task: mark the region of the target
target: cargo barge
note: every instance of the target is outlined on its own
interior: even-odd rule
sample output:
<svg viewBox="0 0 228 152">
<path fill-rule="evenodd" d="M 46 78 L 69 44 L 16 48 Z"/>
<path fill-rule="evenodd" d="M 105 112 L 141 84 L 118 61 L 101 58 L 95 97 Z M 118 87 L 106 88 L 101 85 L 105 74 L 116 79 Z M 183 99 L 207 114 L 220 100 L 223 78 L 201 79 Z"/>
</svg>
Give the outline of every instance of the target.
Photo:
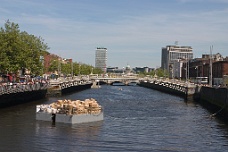
<svg viewBox="0 0 228 152">
<path fill-rule="evenodd" d="M 85 101 L 77 100 L 73 101 L 69 100 L 59 100 L 56 102 L 49 104 L 37 105 L 36 108 L 36 120 L 46 121 L 62 123 L 72 124 L 83 123 L 102 121 L 104 118 L 103 112 L 103 108 L 98 104 L 96 100 L 91 98 L 92 99 L 86 99 Z"/>
</svg>

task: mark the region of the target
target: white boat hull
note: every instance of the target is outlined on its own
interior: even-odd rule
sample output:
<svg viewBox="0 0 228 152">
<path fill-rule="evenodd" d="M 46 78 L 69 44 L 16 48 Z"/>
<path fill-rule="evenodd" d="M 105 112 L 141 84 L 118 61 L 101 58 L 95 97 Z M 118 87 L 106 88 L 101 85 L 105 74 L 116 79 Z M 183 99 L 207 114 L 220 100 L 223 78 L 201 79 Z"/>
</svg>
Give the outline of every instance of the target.
<svg viewBox="0 0 228 152">
<path fill-rule="evenodd" d="M 47 121 L 54 122 L 67 123 L 69 124 L 84 123 L 99 121 L 102 121 L 104 119 L 103 112 L 101 112 L 98 114 L 82 114 L 74 115 L 58 114 L 53 114 L 45 112 L 36 112 L 36 120 Z"/>
</svg>

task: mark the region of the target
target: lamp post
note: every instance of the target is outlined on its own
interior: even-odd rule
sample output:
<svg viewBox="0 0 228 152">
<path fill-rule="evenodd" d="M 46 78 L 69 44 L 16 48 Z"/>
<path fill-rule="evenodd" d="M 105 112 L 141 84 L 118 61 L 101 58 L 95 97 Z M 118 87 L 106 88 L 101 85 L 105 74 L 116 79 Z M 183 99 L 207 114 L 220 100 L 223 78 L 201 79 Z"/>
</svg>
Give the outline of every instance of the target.
<svg viewBox="0 0 228 152">
<path fill-rule="evenodd" d="M 58 58 L 58 74 L 60 78 L 61 74 L 61 61 L 60 63 L 61 59 L 62 58 Z"/>
<path fill-rule="evenodd" d="M 186 61 L 186 71 L 185 69 L 186 75 L 186 84 L 187 82 L 187 58 Z"/>
<path fill-rule="evenodd" d="M 71 60 L 71 75 L 73 79 L 73 60 Z"/>
<path fill-rule="evenodd" d="M 93 67 L 91 70 L 91 76 L 93 73 Z"/>
<path fill-rule="evenodd" d="M 202 77 L 204 77 L 204 65 L 207 63 L 203 62 L 202 67 Z"/>
<path fill-rule="evenodd" d="M 80 74 L 81 65 L 79 63 L 79 76 Z"/>
<path fill-rule="evenodd" d="M 196 71 L 196 77 L 198 77 L 198 66 L 195 67 Z"/>
</svg>

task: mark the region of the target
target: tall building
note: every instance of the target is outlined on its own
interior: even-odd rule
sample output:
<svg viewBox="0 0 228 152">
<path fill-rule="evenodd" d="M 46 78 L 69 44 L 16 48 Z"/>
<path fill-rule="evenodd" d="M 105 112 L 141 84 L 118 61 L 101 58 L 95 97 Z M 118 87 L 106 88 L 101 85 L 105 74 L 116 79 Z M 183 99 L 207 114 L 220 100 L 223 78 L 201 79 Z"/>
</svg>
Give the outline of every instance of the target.
<svg viewBox="0 0 228 152">
<path fill-rule="evenodd" d="M 107 48 L 99 47 L 97 47 L 95 55 L 95 67 L 98 68 L 102 69 L 102 71 L 106 72 L 107 66 Z"/>
<path fill-rule="evenodd" d="M 168 71 L 170 77 L 182 78 L 181 69 L 183 65 L 183 62 L 187 62 L 186 63 L 193 58 L 193 54 L 192 47 L 188 46 L 183 46 L 171 45 L 167 45 L 167 46 L 162 48 L 162 49 L 161 68 Z"/>
</svg>

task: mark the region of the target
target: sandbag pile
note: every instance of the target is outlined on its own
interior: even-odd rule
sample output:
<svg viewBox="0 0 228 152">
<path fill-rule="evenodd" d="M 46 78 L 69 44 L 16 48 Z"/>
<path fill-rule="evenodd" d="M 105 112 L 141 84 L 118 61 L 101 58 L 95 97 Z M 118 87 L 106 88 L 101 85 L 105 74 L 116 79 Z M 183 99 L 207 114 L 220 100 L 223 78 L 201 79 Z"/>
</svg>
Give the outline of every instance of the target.
<svg viewBox="0 0 228 152">
<path fill-rule="evenodd" d="M 49 105 L 40 105 L 40 110 L 44 112 L 52 113 L 57 114 L 55 113 L 62 114 L 72 115 L 77 114 L 98 114 L 101 112 L 102 108 L 97 102 L 95 99 L 91 98 L 92 99 L 85 99 L 84 101 L 78 100 L 73 101 L 71 100 L 59 100 L 56 102 L 54 102 Z"/>
</svg>

